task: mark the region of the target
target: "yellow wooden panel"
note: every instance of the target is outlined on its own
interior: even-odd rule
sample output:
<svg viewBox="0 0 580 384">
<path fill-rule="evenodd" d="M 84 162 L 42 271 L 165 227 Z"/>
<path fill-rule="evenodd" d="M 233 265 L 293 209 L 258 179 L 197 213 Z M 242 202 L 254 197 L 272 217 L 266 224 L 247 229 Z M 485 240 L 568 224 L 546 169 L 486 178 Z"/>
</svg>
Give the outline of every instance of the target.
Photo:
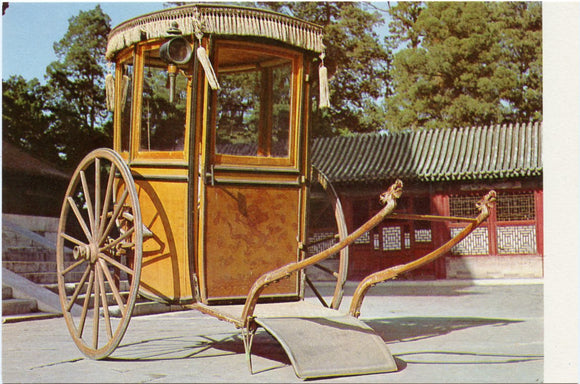
<svg viewBox="0 0 580 384">
<path fill-rule="evenodd" d="M 187 182 L 137 180 L 136 184 L 142 211 L 143 222 L 154 236 L 143 241 L 143 257 L 141 279 L 141 289 L 146 293 L 166 301 L 188 301 L 192 298 L 187 243 Z"/>
<path fill-rule="evenodd" d="M 207 299 L 245 297 L 254 281 L 262 274 L 297 260 L 298 254 L 297 250 L 299 229 L 299 200 L 300 194 L 298 189 L 264 187 L 264 186 L 241 187 L 217 186 L 208 187 L 206 197 L 205 256 L 204 258 Z M 298 281 L 296 275 L 266 288 L 265 295 L 280 295 L 289 296 L 298 295 Z"/>
</svg>

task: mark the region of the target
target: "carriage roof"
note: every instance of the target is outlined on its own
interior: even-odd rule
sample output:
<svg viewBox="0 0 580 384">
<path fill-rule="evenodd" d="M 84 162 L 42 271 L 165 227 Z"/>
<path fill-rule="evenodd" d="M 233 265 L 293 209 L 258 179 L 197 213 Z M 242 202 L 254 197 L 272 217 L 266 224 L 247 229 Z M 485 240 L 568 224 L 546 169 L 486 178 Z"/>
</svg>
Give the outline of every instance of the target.
<svg viewBox="0 0 580 384">
<path fill-rule="evenodd" d="M 319 53 L 324 50 L 322 27 L 302 20 L 278 13 L 266 10 L 252 8 L 217 5 L 195 4 L 161 10 L 131 19 L 113 28 L 109 36 L 106 55 L 107 59 L 112 60 L 119 51 L 141 41 L 167 36 L 167 31 L 175 21 L 184 35 L 193 35 L 197 33 L 219 35 L 262 37 L 279 41 L 300 48 Z"/>
</svg>

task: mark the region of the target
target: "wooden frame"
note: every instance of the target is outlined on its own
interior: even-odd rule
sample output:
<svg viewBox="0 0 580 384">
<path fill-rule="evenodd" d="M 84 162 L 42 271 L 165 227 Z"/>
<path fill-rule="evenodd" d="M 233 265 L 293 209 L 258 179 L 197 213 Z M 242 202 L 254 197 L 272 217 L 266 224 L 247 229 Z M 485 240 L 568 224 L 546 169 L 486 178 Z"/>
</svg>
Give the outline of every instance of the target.
<svg viewBox="0 0 580 384">
<path fill-rule="evenodd" d="M 292 83 L 290 89 L 291 102 L 290 106 L 289 137 L 289 150 L 288 157 L 280 158 L 260 155 L 256 156 L 241 156 L 226 154 L 219 154 L 215 152 L 216 144 L 215 131 L 217 122 L 216 117 L 217 111 L 213 108 L 208 129 L 212 132 L 210 139 L 209 161 L 217 166 L 225 165 L 242 168 L 256 167 L 268 169 L 272 166 L 282 168 L 298 169 L 298 151 L 300 120 L 300 107 L 302 102 L 304 71 L 303 57 L 299 52 L 264 44 L 249 42 L 226 40 L 216 40 L 214 44 L 214 56 L 216 63 L 216 72 L 220 72 L 219 63 L 217 59 L 220 49 L 248 50 L 258 54 L 272 55 L 290 61 L 292 66 Z M 262 144 L 268 142 L 267 134 L 271 132 L 271 123 L 259 127 L 259 140 Z M 261 121 L 268 120 L 264 108 L 260 108 Z M 217 95 L 214 91 L 211 102 L 215 106 L 217 102 Z M 263 94 L 262 98 L 268 100 L 268 94 Z M 241 68 L 237 68 L 249 71 L 250 67 Z"/>
</svg>

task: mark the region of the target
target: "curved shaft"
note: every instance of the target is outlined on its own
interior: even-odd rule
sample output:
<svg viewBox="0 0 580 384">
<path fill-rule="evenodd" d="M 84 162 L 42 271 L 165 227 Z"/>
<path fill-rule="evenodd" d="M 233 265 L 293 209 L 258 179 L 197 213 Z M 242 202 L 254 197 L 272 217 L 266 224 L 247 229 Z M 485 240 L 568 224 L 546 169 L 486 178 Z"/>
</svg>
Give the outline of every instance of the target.
<svg viewBox="0 0 580 384">
<path fill-rule="evenodd" d="M 313 256 L 296 263 L 291 263 L 272 271 L 265 273 L 256 280 L 252 286 L 247 297 L 242 314 L 245 329 L 249 327 L 252 319 L 255 308 L 261 293 L 267 286 L 284 278 L 288 278 L 293 273 L 299 271 L 317 263 L 340 251 L 351 244 L 366 232 L 372 229 L 385 219 L 395 208 L 397 199 L 401 196 L 403 184 L 399 179 L 385 192 L 381 196 L 381 202 L 386 205 L 373 217 L 343 240 L 329 248 Z"/>
<path fill-rule="evenodd" d="M 410 271 L 431 262 L 450 251 L 453 247 L 466 237 L 484 221 L 488 218 L 491 205 L 495 201 L 496 191 L 491 191 L 476 204 L 480 213 L 473 221 L 455 236 L 439 248 L 420 258 L 409 263 L 395 266 L 372 274 L 368 276 L 360 282 L 354 294 L 349 311 L 350 316 L 359 317 L 363 300 L 369 288 L 381 282 L 394 278 L 402 273 Z"/>
</svg>

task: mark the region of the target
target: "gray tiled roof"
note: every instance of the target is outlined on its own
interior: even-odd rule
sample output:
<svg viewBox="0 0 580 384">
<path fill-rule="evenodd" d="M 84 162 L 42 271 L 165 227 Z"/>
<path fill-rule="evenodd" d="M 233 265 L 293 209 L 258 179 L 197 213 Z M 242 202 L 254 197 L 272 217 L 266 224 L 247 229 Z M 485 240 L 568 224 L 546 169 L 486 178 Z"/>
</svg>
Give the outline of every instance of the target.
<svg viewBox="0 0 580 384">
<path fill-rule="evenodd" d="M 541 144 L 542 140 L 542 123 L 535 123 L 482 127 L 447 129 L 423 130 L 393 134 L 389 133 L 376 133 L 318 139 L 313 142 L 312 153 L 312 163 L 320 169 L 335 183 L 371 183 L 389 181 L 395 178 L 430 181 L 474 180 L 538 176 L 542 174 Z"/>
</svg>

